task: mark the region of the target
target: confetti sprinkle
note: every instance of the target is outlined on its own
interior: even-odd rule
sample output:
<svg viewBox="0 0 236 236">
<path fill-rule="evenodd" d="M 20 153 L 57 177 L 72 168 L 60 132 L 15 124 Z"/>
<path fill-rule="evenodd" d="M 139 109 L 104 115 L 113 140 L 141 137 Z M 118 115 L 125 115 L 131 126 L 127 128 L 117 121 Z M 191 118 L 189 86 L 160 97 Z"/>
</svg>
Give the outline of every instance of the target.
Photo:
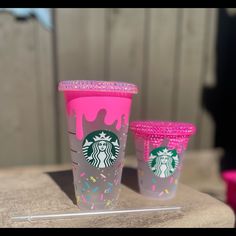
<svg viewBox="0 0 236 236">
<path fill-rule="evenodd" d="M 108 182 L 107 185 L 111 187 L 114 185 L 110 182 Z"/>
<path fill-rule="evenodd" d="M 103 200 L 104 195 L 102 193 L 100 196 L 100 200 Z"/>
<path fill-rule="evenodd" d="M 155 191 L 156 189 L 156 185 L 152 185 L 152 191 Z"/>
<path fill-rule="evenodd" d="M 163 190 L 168 194 L 169 193 L 168 189 Z"/>
<path fill-rule="evenodd" d="M 171 176 L 169 183 L 172 184 L 174 180 L 173 176 L 172 178 Z"/>
<path fill-rule="evenodd" d="M 96 182 L 96 179 L 92 176 L 90 176 L 90 180 L 94 183 Z"/>
<path fill-rule="evenodd" d="M 159 193 L 159 196 L 161 196 L 165 193 L 163 191 Z"/>
<path fill-rule="evenodd" d="M 91 197 L 90 195 L 86 195 L 87 202 L 88 201 L 90 201 Z"/>
<path fill-rule="evenodd" d="M 156 179 L 154 178 L 152 178 L 152 183 L 156 183 Z"/>
<path fill-rule="evenodd" d="M 81 197 L 84 203 L 86 203 L 86 199 L 85 199 L 84 195 L 81 195 Z"/>
<path fill-rule="evenodd" d="M 111 202 L 109 199 L 106 204 L 106 206 L 109 206 Z"/>
<path fill-rule="evenodd" d="M 87 189 L 91 187 L 90 186 L 88 182 L 84 181 L 84 185 L 86 189 L 87 187 Z"/>
<path fill-rule="evenodd" d="M 93 187 L 92 192 L 98 192 L 96 191 L 100 188 L 98 186 L 94 188 Z"/>
<path fill-rule="evenodd" d="M 106 176 L 102 174 L 99 174 L 103 177 L 101 178 L 106 178 Z"/>
<path fill-rule="evenodd" d="M 83 177 L 85 174 L 85 172 L 84 172 L 80 174 L 80 177 Z"/>
<path fill-rule="evenodd" d="M 91 209 L 94 209 L 94 203 L 92 203 Z"/>
</svg>

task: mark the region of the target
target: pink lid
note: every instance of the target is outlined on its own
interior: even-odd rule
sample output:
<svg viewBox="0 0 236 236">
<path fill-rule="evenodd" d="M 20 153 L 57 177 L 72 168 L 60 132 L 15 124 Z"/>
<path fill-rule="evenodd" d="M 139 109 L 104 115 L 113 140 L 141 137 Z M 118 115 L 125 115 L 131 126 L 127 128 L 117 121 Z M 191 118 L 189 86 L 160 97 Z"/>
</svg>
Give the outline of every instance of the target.
<svg viewBox="0 0 236 236">
<path fill-rule="evenodd" d="M 105 81 L 85 80 L 65 80 L 67 81 L 62 81 L 59 83 L 58 90 L 61 91 L 86 91 L 105 92 L 119 92 L 132 94 L 136 94 L 138 93 L 138 89 L 136 85 L 130 83 L 114 81 Z"/>
<path fill-rule="evenodd" d="M 184 136 L 184 137 L 192 135 L 196 132 L 196 126 L 190 123 L 177 122 L 169 121 L 134 121 L 130 123 L 130 130 L 134 132 L 136 135 L 141 136 L 146 138 L 159 137 Z"/>
<path fill-rule="evenodd" d="M 227 170 L 223 172 L 222 175 L 223 179 L 227 182 L 232 182 L 236 183 L 236 170 Z"/>
</svg>

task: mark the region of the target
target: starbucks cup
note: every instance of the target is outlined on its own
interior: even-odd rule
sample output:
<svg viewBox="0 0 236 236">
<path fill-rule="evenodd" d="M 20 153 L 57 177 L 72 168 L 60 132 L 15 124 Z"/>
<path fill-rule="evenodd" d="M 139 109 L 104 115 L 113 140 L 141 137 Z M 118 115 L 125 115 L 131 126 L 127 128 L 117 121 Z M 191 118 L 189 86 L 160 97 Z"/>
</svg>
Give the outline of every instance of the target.
<svg viewBox="0 0 236 236">
<path fill-rule="evenodd" d="M 182 169 L 184 153 L 187 148 L 190 136 L 194 134 L 196 129 L 194 125 L 189 123 L 184 123 L 164 121 L 135 121 L 130 123 L 130 128 L 134 135 L 136 150 L 136 155 L 138 163 L 138 176 L 140 192 L 145 196 L 163 200 L 167 200 L 173 198 L 176 194 L 179 176 Z"/>
<path fill-rule="evenodd" d="M 75 81 L 61 81 L 59 84 L 59 91 L 63 91 L 65 100 L 68 128 L 67 133 L 68 133 L 72 163 L 74 185 L 78 208 L 85 210 L 89 210 L 112 209 L 116 204 L 119 196 L 121 179 L 129 120 L 130 111 L 133 94 L 137 94 L 137 87 L 132 84 L 121 82 L 95 81 L 86 81 L 79 80 Z"/>
</svg>

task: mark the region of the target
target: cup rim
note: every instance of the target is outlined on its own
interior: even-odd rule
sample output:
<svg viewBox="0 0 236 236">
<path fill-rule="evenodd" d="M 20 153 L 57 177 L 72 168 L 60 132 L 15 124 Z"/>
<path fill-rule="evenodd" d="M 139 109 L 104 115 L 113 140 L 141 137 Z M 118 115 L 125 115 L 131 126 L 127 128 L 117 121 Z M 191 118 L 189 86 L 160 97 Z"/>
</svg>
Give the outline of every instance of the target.
<svg viewBox="0 0 236 236">
<path fill-rule="evenodd" d="M 105 92 L 116 92 L 120 93 L 120 92 L 124 93 L 133 94 L 137 94 L 138 92 L 138 88 L 135 84 L 119 81 L 111 81 L 91 80 L 64 80 L 59 82 L 58 89 L 60 91 L 86 91 Z"/>
<path fill-rule="evenodd" d="M 189 137 L 194 134 L 195 134 L 196 130 L 196 126 L 194 124 L 187 122 L 172 121 L 156 120 L 138 120 L 136 121 L 132 121 L 130 124 L 130 129 L 135 135 L 150 139 L 150 138 L 169 137 Z"/>
</svg>

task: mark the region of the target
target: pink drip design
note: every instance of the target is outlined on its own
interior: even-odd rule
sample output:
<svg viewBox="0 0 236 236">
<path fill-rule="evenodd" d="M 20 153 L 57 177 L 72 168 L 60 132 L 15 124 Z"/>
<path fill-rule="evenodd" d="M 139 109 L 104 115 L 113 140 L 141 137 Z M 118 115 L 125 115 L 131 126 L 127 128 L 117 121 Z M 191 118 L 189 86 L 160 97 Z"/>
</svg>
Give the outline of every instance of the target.
<svg viewBox="0 0 236 236">
<path fill-rule="evenodd" d="M 92 122 L 96 120 L 97 115 L 100 110 L 105 109 L 106 111 L 106 115 L 104 121 L 105 125 L 113 125 L 116 121 L 116 129 L 119 131 L 122 125 L 122 120 L 124 123 L 124 125 L 128 125 L 129 119 L 129 115 L 131 103 L 131 98 L 125 97 L 105 97 L 100 96 L 96 97 L 80 97 L 73 99 L 68 99 L 66 104 L 67 106 L 67 112 L 70 117 L 75 113 L 76 119 L 76 137 L 80 140 L 84 137 L 83 126 L 83 118 L 90 122 Z"/>
</svg>

